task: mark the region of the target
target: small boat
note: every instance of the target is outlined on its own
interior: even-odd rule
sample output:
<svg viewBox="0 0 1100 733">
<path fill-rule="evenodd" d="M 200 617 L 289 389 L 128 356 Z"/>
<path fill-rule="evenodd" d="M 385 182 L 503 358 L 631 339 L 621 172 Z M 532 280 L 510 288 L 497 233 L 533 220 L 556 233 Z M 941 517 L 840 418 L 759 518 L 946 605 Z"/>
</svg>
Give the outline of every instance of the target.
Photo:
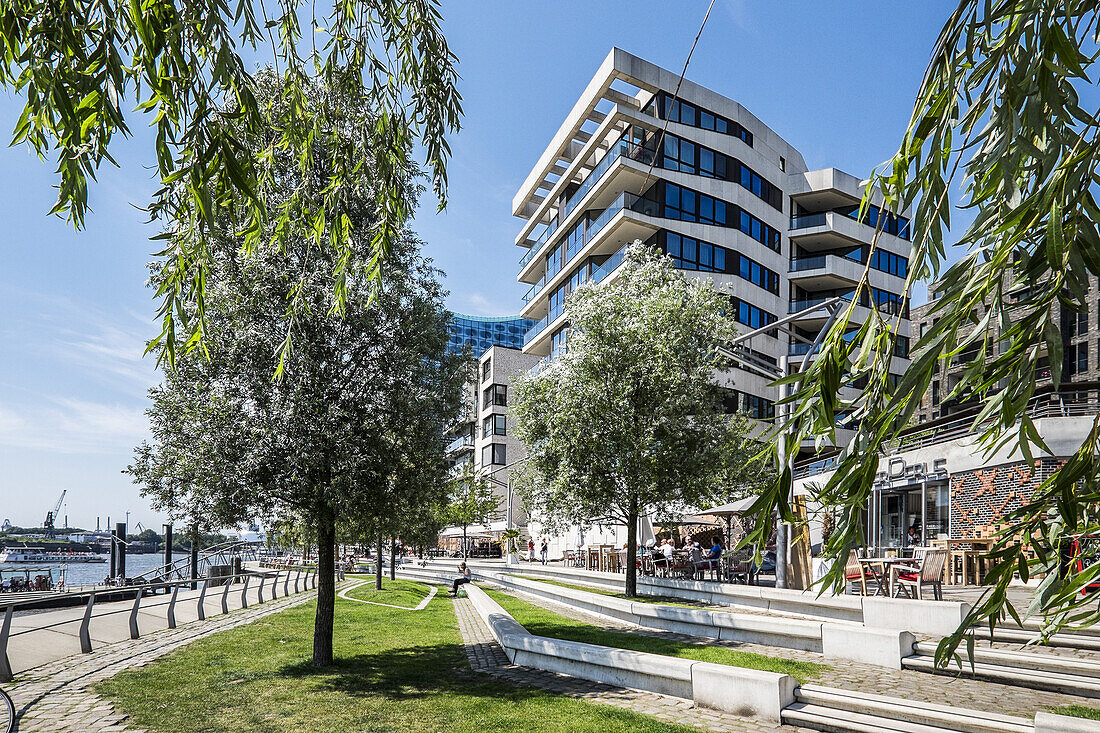
<svg viewBox="0 0 1100 733">
<path fill-rule="evenodd" d="M 48 551 L 42 548 L 24 546 L 22 547 L 7 547 L 0 551 L 0 563 L 106 563 L 106 558 L 91 552 L 58 551 L 54 550 Z"/>
</svg>

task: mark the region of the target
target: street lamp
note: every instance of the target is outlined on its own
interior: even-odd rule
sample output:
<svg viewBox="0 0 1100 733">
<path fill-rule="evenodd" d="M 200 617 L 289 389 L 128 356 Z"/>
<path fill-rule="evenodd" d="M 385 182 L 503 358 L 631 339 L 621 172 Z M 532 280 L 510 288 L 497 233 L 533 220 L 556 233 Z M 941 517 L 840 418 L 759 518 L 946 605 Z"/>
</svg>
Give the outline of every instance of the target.
<svg viewBox="0 0 1100 733">
<path fill-rule="evenodd" d="M 804 372 L 819 348 L 825 334 L 831 327 L 841 310 L 842 305 L 850 302 L 843 297 L 832 298 L 737 337 L 731 341 L 728 347 L 720 345 L 716 350 L 722 355 L 751 368 L 771 375 L 780 380 L 789 374 L 789 354 L 782 354 L 777 367 L 756 358 L 742 346 L 754 336 L 776 330 L 783 330 L 793 337 L 805 342 L 804 338 L 786 327 L 789 322 L 803 318 L 810 313 L 821 310 L 826 311 L 829 315 L 809 347 L 797 373 Z M 789 580 L 787 576 L 789 533 L 789 525 L 780 521 L 776 529 L 776 588 L 789 588 Z M 776 419 L 780 427 L 780 434 L 789 434 L 790 425 L 789 418 L 790 406 L 783 401 L 789 395 L 790 384 L 779 386 L 780 397 Z M 795 452 L 787 453 L 786 441 L 781 439 L 778 446 L 778 462 L 793 471 Z M 792 496 L 788 496 L 788 501 L 793 500 L 793 482 L 791 488 Z"/>
</svg>

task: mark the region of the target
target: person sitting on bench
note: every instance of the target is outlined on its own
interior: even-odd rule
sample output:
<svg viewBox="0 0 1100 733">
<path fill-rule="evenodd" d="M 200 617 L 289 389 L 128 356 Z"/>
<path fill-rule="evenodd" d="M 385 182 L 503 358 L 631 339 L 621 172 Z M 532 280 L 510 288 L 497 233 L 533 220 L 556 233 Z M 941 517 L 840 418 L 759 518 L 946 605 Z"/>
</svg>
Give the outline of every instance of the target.
<svg viewBox="0 0 1100 733">
<path fill-rule="evenodd" d="M 454 580 L 452 592 L 451 590 L 449 595 L 457 596 L 458 589 L 460 585 L 470 583 L 471 581 L 471 571 L 464 562 L 459 565 L 460 576 Z"/>
</svg>

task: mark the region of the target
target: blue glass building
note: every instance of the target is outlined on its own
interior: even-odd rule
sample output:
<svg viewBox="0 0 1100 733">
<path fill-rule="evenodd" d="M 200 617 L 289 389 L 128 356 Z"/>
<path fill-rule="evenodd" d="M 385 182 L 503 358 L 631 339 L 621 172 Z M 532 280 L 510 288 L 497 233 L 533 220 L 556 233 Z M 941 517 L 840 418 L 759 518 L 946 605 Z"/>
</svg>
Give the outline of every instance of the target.
<svg viewBox="0 0 1100 733">
<path fill-rule="evenodd" d="M 471 316 L 452 312 L 449 325 L 450 335 L 448 350 L 452 353 L 460 352 L 468 343 L 474 358 L 478 358 L 492 346 L 497 345 L 518 349 L 522 349 L 524 335 L 534 324 L 533 320 L 517 316 L 485 317 Z"/>
</svg>

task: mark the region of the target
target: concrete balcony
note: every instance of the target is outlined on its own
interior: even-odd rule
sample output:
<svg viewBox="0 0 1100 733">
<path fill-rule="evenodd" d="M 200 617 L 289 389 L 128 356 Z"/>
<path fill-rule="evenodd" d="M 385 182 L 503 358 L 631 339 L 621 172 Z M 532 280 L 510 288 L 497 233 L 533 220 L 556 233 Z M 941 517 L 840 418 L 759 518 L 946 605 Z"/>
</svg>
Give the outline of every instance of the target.
<svg viewBox="0 0 1100 733">
<path fill-rule="evenodd" d="M 550 274 L 549 279 L 545 275 L 524 294 L 524 304 L 520 311 L 523 317 L 538 319 L 547 313 L 547 298 L 539 295 L 551 292 L 561 284 L 578 264 L 591 256 L 613 254 L 637 239 L 646 240 L 659 229 L 659 223 L 655 216 L 659 206 L 625 191 L 611 203 L 603 213 L 590 222 L 586 228 L 582 245 L 564 266 Z"/>
<path fill-rule="evenodd" d="M 865 267 L 863 263 L 835 254 L 826 254 L 793 258 L 789 263 L 788 280 L 807 291 L 832 290 L 853 287 L 859 283 Z"/>
<path fill-rule="evenodd" d="M 536 283 L 545 276 L 544 255 L 550 252 L 556 242 L 568 234 L 588 211 L 605 210 L 615 204 L 617 198 L 625 191 L 640 190 L 648 178 L 651 183 L 657 179 L 649 175 L 649 163 L 634 159 L 630 153 L 619 154 L 614 157 L 607 167 L 588 188 L 571 199 L 572 208 L 563 207 L 564 215 L 559 214 L 540 236 L 535 245 L 521 258 L 518 278 L 521 282 Z"/>
</svg>

